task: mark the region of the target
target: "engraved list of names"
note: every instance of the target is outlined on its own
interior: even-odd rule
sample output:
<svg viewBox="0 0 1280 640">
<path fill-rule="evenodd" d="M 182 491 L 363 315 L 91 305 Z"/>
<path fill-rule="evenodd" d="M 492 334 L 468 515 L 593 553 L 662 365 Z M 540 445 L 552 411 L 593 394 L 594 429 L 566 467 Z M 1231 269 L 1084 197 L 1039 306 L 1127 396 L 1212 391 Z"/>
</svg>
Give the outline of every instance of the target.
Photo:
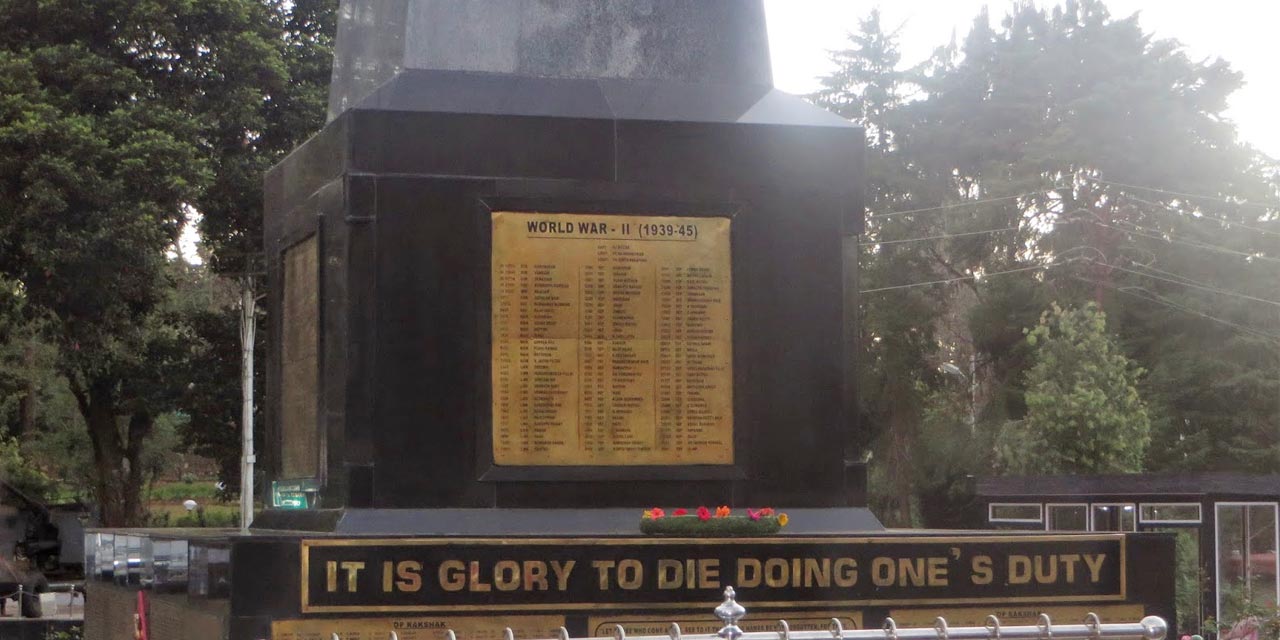
<svg viewBox="0 0 1280 640">
<path fill-rule="evenodd" d="M 493 456 L 498 465 L 683 465 L 732 463 L 732 332 L 729 219 L 712 218 L 496 212 L 492 214 L 492 380 Z"/>
</svg>

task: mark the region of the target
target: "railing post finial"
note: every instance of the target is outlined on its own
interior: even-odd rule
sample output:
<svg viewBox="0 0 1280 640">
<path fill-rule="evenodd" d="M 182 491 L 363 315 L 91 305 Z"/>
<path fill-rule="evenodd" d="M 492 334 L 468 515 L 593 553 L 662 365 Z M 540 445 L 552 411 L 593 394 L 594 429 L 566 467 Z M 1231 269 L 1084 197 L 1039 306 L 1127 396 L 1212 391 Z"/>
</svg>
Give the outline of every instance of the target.
<svg viewBox="0 0 1280 640">
<path fill-rule="evenodd" d="M 725 640 L 737 640 L 743 635 L 743 631 L 736 624 L 746 615 L 746 609 L 735 600 L 735 592 L 732 586 L 727 586 L 724 591 L 725 600 L 715 608 L 714 613 L 725 625 L 718 631 L 717 636 Z"/>
</svg>

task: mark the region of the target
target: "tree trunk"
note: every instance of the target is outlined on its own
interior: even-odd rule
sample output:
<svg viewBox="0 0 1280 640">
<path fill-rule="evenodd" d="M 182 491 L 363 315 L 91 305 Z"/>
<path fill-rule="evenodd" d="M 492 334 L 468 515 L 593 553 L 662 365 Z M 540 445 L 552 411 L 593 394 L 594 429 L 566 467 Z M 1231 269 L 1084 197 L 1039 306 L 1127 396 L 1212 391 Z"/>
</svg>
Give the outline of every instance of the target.
<svg viewBox="0 0 1280 640">
<path fill-rule="evenodd" d="M 141 499 L 144 472 L 141 457 L 144 442 L 151 430 L 153 419 L 143 411 L 131 414 L 126 432 L 123 436 L 118 424 L 118 397 L 115 390 L 117 386 L 113 380 L 93 380 L 86 386 L 81 385 L 75 375 L 68 376 L 80 412 L 85 421 L 91 441 L 94 467 L 93 486 L 100 513 L 101 525 L 107 527 L 144 526 L 146 511 Z"/>
<path fill-rule="evenodd" d="M 891 417 L 888 432 L 883 435 L 888 439 L 882 464 L 886 471 L 887 499 L 882 517 L 886 526 L 893 528 L 908 528 L 912 526 L 912 502 L 914 494 L 914 472 L 912 450 L 920 419 L 912 391 L 902 385 L 892 385 L 890 391 L 899 401 Z"/>
<path fill-rule="evenodd" d="M 26 345 L 23 352 L 23 365 L 26 371 L 27 379 L 22 397 L 19 402 L 18 413 L 18 419 L 15 431 L 11 434 L 21 440 L 25 434 L 33 433 L 38 410 L 38 396 L 39 388 L 32 373 L 35 369 L 35 348 L 30 340 Z"/>
</svg>

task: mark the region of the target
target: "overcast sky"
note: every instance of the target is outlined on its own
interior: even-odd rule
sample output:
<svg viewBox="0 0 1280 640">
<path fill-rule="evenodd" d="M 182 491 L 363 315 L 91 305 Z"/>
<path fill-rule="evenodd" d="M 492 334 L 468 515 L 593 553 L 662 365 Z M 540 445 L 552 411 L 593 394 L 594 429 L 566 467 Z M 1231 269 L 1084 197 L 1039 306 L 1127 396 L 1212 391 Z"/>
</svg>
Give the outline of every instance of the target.
<svg viewBox="0 0 1280 640">
<path fill-rule="evenodd" d="M 1192 58 L 1223 58 L 1244 75 L 1247 85 L 1233 96 L 1227 116 L 1237 123 L 1241 138 L 1276 158 L 1280 158 L 1280 46 L 1280 0 L 1106 0 L 1113 16 L 1126 16 L 1139 11 L 1143 30 L 1183 42 Z M 925 59 L 935 47 L 947 43 L 954 31 L 960 41 L 983 5 L 989 6 L 994 27 L 1006 13 L 1012 1 L 954 0 L 765 0 L 776 87 L 792 93 L 807 93 L 817 88 L 817 78 L 831 70 L 826 51 L 846 47 L 848 32 L 856 30 L 858 21 L 879 5 L 885 30 L 900 28 L 900 46 L 904 64 L 910 65 Z M 1059 3 L 1037 0 L 1038 5 L 1051 6 Z"/>
</svg>

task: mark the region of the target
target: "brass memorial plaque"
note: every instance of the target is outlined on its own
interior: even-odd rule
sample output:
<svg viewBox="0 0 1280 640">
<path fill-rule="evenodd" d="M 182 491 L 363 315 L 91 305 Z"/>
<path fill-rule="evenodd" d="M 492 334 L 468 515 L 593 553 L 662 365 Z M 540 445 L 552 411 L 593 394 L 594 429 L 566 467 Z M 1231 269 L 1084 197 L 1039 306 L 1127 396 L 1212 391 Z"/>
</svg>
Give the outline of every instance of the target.
<svg viewBox="0 0 1280 640">
<path fill-rule="evenodd" d="M 959 608 L 895 609 L 889 613 L 899 627 L 933 627 L 937 617 L 942 616 L 950 626 L 986 626 L 988 615 L 995 615 L 1003 626 L 1037 625 L 1041 614 L 1049 615 L 1054 624 L 1079 624 L 1085 621 L 1086 616 L 1091 612 L 1097 614 L 1102 622 L 1132 622 L 1145 616 L 1143 604 L 1105 604 L 1095 603 L 1081 606 L 1019 606 L 1015 605 Z"/>
<path fill-rule="evenodd" d="M 281 448 L 281 470 L 284 478 L 311 478 L 318 474 L 320 440 L 318 410 L 319 384 L 319 322 L 320 300 L 319 277 L 319 248 L 316 235 L 312 235 L 288 249 L 283 255 L 283 273 L 284 285 L 282 311 L 281 380 L 280 400 L 281 428 L 286 446 Z"/>
<path fill-rule="evenodd" d="M 272 626 L 272 640 L 331 640 L 335 635 L 342 640 L 385 640 L 394 631 L 400 640 L 443 640 L 446 630 L 453 630 L 458 640 L 502 640 L 505 628 L 511 628 L 517 638 L 554 638 L 565 623 L 565 616 L 547 615 L 532 616 L 426 617 L 345 618 L 273 621 Z"/>
<path fill-rule="evenodd" d="M 666 465 L 733 464 L 730 219 L 722 218 L 494 212 L 492 216 L 492 404 L 493 455 L 497 465 Z"/>
<path fill-rule="evenodd" d="M 671 622 L 678 624 L 683 634 L 700 634 L 715 635 L 725 624 L 709 615 L 697 615 L 691 614 L 666 616 L 657 614 L 648 616 L 628 615 L 589 616 L 588 621 L 589 634 L 594 637 L 612 637 L 617 625 L 621 625 L 627 636 L 649 635 L 660 636 L 669 634 Z M 863 628 L 863 616 L 861 611 L 801 612 L 764 612 L 752 610 L 752 618 L 742 620 L 737 623 L 741 630 L 748 633 L 775 632 L 781 629 L 777 621 L 785 619 L 791 632 L 802 631 L 827 631 L 831 629 L 833 619 L 839 619 L 844 630 L 854 630 Z"/>
</svg>

